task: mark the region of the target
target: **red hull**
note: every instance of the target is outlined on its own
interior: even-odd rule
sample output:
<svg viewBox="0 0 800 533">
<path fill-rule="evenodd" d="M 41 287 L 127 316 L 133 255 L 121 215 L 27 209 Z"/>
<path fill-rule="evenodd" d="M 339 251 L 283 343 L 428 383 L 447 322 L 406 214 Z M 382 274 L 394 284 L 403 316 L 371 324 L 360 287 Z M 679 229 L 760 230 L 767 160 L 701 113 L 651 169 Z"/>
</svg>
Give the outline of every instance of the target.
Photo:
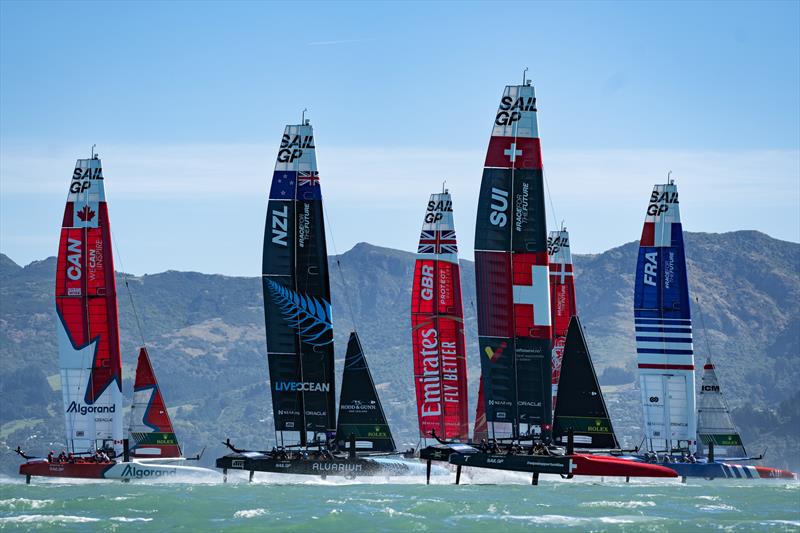
<svg viewBox="0 0 800 533">
<path fill-rule="evenodd" d="M 94 463 L 90 462 L 72 463 L 50 463 L 46 461 L 37 461 L 24 463 L 20 465 L 19 473 L 22 475 L 50 477 L 86 478 L 91 479 L 104 479 L 104 473 L 117 463 Z"/>
<path fill-rule="evenodd" d="M 570 457 L 574 467 L 572 471 L 573 475 L 598 476 L 629 477 L 662 477 L 673 478 L 679 475 L 673 470 L 663 466 L 644 463 L 637 463 L 627 460 L 614 457 L 576 454 Z"/>
</svg>

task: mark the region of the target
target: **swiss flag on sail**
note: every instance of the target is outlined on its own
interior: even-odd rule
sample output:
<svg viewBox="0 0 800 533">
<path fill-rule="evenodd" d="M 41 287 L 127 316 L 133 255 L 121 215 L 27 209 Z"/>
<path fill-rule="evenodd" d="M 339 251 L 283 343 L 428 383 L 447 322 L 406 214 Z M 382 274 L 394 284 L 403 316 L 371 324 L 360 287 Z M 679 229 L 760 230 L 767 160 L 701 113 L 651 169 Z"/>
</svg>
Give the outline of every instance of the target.
<svg viewBox="0 0 800 533">
<path fill-rule="evenodd" d="M 539 138 L 513 137 L 504 137 L 492 136 L 490 141 L 485 162 L 486 167 L 542 169 L 540 143 Z"/>
<path fill-rule="evenodd" d="M 515 331 L 517 337 L 542 338 L 547 339 L 551 338 L 550 296 L 548 257 L 546 251 L 537 253 L 518 253 L 513 255 L 513 296 Z"/>
</svg>

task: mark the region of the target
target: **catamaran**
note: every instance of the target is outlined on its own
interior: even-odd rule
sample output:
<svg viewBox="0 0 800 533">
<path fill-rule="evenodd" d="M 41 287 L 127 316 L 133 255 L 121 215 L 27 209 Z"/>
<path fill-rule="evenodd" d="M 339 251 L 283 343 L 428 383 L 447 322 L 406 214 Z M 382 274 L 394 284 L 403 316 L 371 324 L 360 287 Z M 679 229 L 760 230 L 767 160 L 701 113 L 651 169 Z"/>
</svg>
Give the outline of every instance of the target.
<svg viewBox="0 0 800 533">
<path fill-rule="evenodd" d="M 347 476 L 415 474 L 424 472 L 421 463 L 405 461 L 398 455 L 357 335 L 351 333 L 345 364 L 338 424 L 335 408 L 334 342 L 329 278 L 320 177 L 317 167 L 313 127 L 304 117 L 300 124 L 285 126 L 270 189 L 264 240 L 262 271 L 268 363 L 276 442 L 272 450 L 248 450 L 237 448 L 228 440 L 226 444 L 232 453 L 216 459 L 225 476 L 230 469 L 249 471 L 251 481 L 256 471 L 290 474 Z"/>
<path fill-rule="evenodd" d="M 476 222 L 475 251 L 479 341 L 485 418 L 490 441 L 471 446 L 442 440 L 437 453 L 457 466 L 456 483 L 463 466 L 530 472 L 535 485 L 541 472 L 569 476 L 578 475 L 675 477 L 675 473 L 662 467 L 651 469 L 630 468 L 633 462 L 617 458 L 575 453 L 571 436 L 565 450 L 551 450 L 552 426 L 552 332 L 547 231 L 545 217 L 543 171 L 537 120 L 537 104 L 533 86 L 523 78 L 523 84 L 506 87 L 499 104 L 485 161 Z"/>
<path fill-rule="evenodd" d="M 91 159 L 78 159 L 71 179 L 62 225 L 57 264 L 55 296 L 58 321 L 58 343 L 61 386 L 66 427 L 66 450 L 56 456 L 52 451 L 47 457 L 35 457 L 16 450 L 26 461 L 19 470 L 29 484 L 31 476 L 113 479 L 173 478 L 180 476 L 215 475 L 210 469 L 163 463 L 157 459 L 183 460 L 145 350 L 140 354 L 137 385 L 145 382 L 158 402 L 146 407 L 141 407 L 144 385 L 135 394 L 132 418 L 132 437 L 135 442 L 133 455 L 123 434 L 122 365 L 121 361 L 116 289 L 108 211 L 104 190 L 104 179 L 101 161 L 93 152 Z M 144 420 L 156 422 L 144 428 L 135 418 L 140 410 Z M 143 357 L 149 374 L 145 377 Z M 146 462 L 138 459 L 144 456 L 150 459 Z"/>
<path fill-rule="evenodd" d="M 634 312 L 637 355 L 644 420 L 644 441 L 646 453 L 639 459 L 667 465 L 683 477 L 726 478 L 793 478 L 794 474 L 785 470 L 729 463 L 717 460 L 714 454 L 714 445 L 731 447 L 740 459 L 760 459 L 746 457 L 740 438 L 722 398 L 713 365 L 709 361 L 706 365 L 701 392 L 700 421 L 698 425 L 691 311 L 677 187 L 672 179 L 665 183 L 655 185 L 649 200 L 641 238 L 635 279 Z M 698 448 L 697 434 L 707 449 Z"/>
</svg>

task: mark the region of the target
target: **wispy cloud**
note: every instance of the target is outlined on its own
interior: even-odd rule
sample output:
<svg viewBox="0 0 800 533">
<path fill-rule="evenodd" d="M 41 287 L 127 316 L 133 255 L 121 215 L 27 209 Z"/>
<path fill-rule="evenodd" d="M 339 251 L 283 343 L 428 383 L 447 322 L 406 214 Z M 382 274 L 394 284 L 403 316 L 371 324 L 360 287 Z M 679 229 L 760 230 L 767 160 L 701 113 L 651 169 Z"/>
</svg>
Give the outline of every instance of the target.
<svg viewBox="0 0 800 533">
<path fill-rule="evenodd" d="M 546 173 L 555 214 L 547 201 L 549 227 L 566 219 L 576 252 L 598 252 L 639 237 L 646 200 L 655 182 L 663 181 L 670 169 L 680 188 L 682 217 L 688 231 L 723 231 L 757 229 L 786 240 L 800 241 L 797 207 L 800 202 L 800 151 L 762 150 L 727 152 L 667 150 L 545 150 Z M 113 221 L 118 233 L 130 233 L 119 240 L 130 250 L 132 238 L 145 238 L 148 232 L 165 232 L 160 238 L 146 238 L 148 252 L 166 239 L 161 254 L 141 253 L 131 271 L 148 273 L 175 267 L 227 273 L 251 273 L 257 268 L 264 213 L 275 155 L 274 146 L 238 144 L 234 145 L 106 146 L 102 151 L 107 193 L 113 205 Z M 362 241 L 409 250 L 415 249 L 424 204 L 430 193 L 440 190 L 445 179 L 454 199 L 456 224 L 462 256 L 471 258 L 477 203 L 484 155 L 483 150 L 446 150 L 412 147 L 349 147 L 326 145 L 317 148 L 329 226 L 339 253 Z M 57 239 L 57 227 L 75 154 L 86 152 L 83 146 L 61 146 L 46 155 L 23 149 L 4 150 L 0 158 L 0 242 L 12 258 L 33 259 L 52 254 L 53 243 L 44 247 L 41 243 Z M 209 257 L 200 238 L 213 240 L 216 253 Z M 147 220 L 142 219 L 141 206 L 147 206 Z M 237 230 L 223 238 L 224 228 Z M 49 239 L 30 238 L 41 234 Z"/>
</svg>

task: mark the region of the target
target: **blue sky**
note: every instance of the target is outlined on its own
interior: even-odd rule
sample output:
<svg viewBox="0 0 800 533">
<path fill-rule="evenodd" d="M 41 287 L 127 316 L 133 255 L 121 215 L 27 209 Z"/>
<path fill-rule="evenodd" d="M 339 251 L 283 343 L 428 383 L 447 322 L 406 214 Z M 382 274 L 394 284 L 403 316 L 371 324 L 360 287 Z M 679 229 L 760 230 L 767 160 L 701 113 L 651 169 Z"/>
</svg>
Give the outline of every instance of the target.
<svg viewBox="0 0 800 533">
<path fill-rule="evenodd" d="M 413 251 L 427 198 L 446 179 L 454 198 L 462 256 L 471 258 L 477 191 L 493 116 L 505 83 L 517 83 L 525 66 L 537 89 L 543 157 L 555 212 L 548 214 L 549 224 L 566 220 L 575 253 L 598 252 L 638 238 L 651 185 L 672 170 L 680 188 L 684 227 L 691 231 L 758 230 L 797 243 L 800 231 L 800 3 L 633 3 L 196 3 L 4 2 L 0 2 L 0 251 L 23 264 L 55 253 L 66 188 L 76 157 L 87 157 L 93 142 L 102 156 L 116 249 L 126 270 L 138 274 L 174 269 L 242 275 L 258 275 L 268 186 L 283 125 L 297 122 L 304 107 L 315 127 L 319 167 L 336 249 L 341 253 L 361 241 Z"/>
</svg>

